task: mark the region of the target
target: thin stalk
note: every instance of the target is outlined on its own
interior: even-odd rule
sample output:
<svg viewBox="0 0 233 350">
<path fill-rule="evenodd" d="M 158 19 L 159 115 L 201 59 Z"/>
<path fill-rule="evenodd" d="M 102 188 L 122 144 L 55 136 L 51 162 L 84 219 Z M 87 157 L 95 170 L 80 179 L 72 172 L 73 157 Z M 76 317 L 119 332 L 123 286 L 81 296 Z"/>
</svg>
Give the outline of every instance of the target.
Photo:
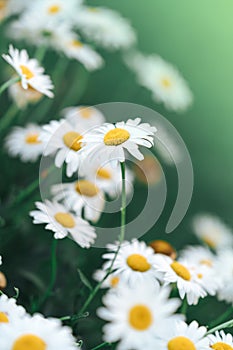
<svg viewBox="0 0 233 350">
<path fill-rule="evenodd" d="M 42 63 L 44 56 L 45 56 L 47 47 L 42 45 L 43 46 L 39 46 L 36 50 L 35 54 L 35 58 L 41 63 Z"/>
<path fill-rule="evenodd" d="M 224 328 L 229 328 L 233 327 L 233 319 L 229 321 L 228 321 L 217 326 L 209 330 L 206 334 L 206 335 L 211 334 L 219 330 L 226 329 Z"/>
<path fill-rule="evenodd" d="M 97 346 L 91 349 L 92 350 L 96 350 L 104 347 L 110 345 L 108 342 L 103 342 L 105 343 L 100 344 Z"/>
<path fill-rule="evenodd" d="M 9 80 L 0 86 L 0 95 L 9 87 L 14 84 L 20 81 L 21 78 L 19 76 L 15 76 L 17 77 L 14 77 Z"/>
<path fill-rule="evenodd" d="M 18 105 L 12 104 L 10 107 L 0 120 L 0 131 L 3 132 L 11 123 L 14 119 L 17 114 L 17 113 L 19 110 L 17 106 Z"/>
<path fill-rule="evenodd" d="M 210 327 L 214 327 L 223 322 L 229 317 L 233 314 L 233 309 L 232 307 L 228 309 L 227 308 L 226 312 L 219 316 L 216 320 L 211 323 L 210 322 Z"/>
<path fill-rule="evenodd" d="M 181 308 L 181 312 L 184 316 L 185 314 L 186 316 L 188 305 L 186 297 L 183 301 Z"/>
</svg>

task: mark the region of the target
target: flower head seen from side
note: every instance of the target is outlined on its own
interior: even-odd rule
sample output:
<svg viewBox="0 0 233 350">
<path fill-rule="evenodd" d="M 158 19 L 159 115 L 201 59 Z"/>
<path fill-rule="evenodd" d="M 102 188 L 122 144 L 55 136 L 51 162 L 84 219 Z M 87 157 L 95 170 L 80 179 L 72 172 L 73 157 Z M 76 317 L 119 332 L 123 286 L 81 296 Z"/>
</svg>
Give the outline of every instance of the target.
<svg viewBox="0 0 233 350">
<path fill-rule="evenodd" d="M 10 156 L 14 157 L 18 157 L 24 162 L 35 162 L 38 158 L 43 152 L 44 147 L 44 143 L 40 139 L 40 137 L 42 130 L 40 126 L 33 124 L 29 124 L 25 127 L 14 127 L 13 129 L 6 138 L 5 146 Z"/>
<path fill-rule="evenodd" d="M 53 89 L 53 85 L 49 76 L 44 74 L 44 68 L 40 67 L 38 61 L 35 59 L 30 59 L 26 50 L 22 50 L 14 49 L 12 45 L 10 45 L 9 50 L 9 54 L 3 54 L 2 56 L 15 70 L 19 76 L 23 88 L 28 89 L 30 85 L 30 87 L 51 98 L 55 95 L 53 93 L 51 90 Z"/>
<path fill-rule="evenodd" d="M 126 63 L 135 73 L 140 84 L 152 92 L 152 96 L 156 102 L 163 103 L 167 109 L 174 111 L 184 111 L 192 104 L 193 96 L 191 91 L 187 83 L 177 69 L 172 65 L 156 55 L 146 56 L 140 53 L 134 53 L 126 57 Z"/>
<path fill-rule="evenodd" d="M 156 348 L 160 350 L 209 350 L 208 343 L 208 339 L 204 337 L 208 329 L 202 326 L 200 327 L 196 321 L 191 322 L 189 325 L 183 321 L 177 320 L 170 323 L 170 327 L 166 326 L 161 332 L 160 339 L 157 341 Z"/>
<path fill-rule="evenodd" d="M 216 264 L 216 274 L 218 275 L 222 282 L 217 295 L 218 300 L 233 304 L 233 281 L 232 277 L 233 267 L 233 249 L 231 248 L 227 248 L 222 250 L 218 253 Z"/>
<path fill-rule="evenodd" d="M 67 210 L 63 205 L 56 202 L 51 202 L 47 200 L 44 203 L 40 202 L 35 202 L 37 210 L 31 211 L 29 216 L 33 217 L 33 224 L 46 224 L 45 228 L 54 232 L 54 239 L 62 239 L 68 236 L 70 238 L 83 248 L 89 248 L 94 243 L 96 236 L 95 229 L 88 222 L 72 213 Z"/>
<path fill-rule="evenodd" d="M 16 304 L 16 300 L 13 298 L 9 298 L 5 295 L 3 293 L 0 297 L 0 333 L 1 331 L 1 326 L 4 324 L 10 324 L 15 322 L 20 319 L 20 320 L 24 318 L 26 314 L 26 313 L 25 309 L 21 306 Z"/>
<path fill-rule="evenodd" d="M 233 339 L 232 334 L 228 333 L 227 335 L 222 329 L 219 333 L 218 331 L 214 334 L 212 334 L 208 336 L 209 344 L 210 345 L 209 349 L 220 350 L 232 350 L 233 348 Z"/>
<path fill-rule="evenodd" d="M 213 215 L 209 214 L 200 214 L 195 216 L 192 223 L 193 229 L 196 236 L 208 246 L 213 249 L 217 250 L 229 247 L 233 247 L 233 233 L 231 229 L 223 222 L 217 217 Z"/>
<path fill-rule="evenodd" d="M 147 282 L 142 283 L 138 283 L 134 290 L 125 284 L 120 284 L 115 294 L 111 290 L 104 296 L 103 301 L 104 307 L 99 308 L 97 311 L 98 316 L 108 322 L 103 328 L 104 336 L 104 341 L 112 343 L 119 342 L 116 349 L 123 350 L 133 349 L 140 350 L 144 347 L 150 349 L 154 349 L 156 344 L 155 337 L 160 335 L 160 330 L 162 326 L 172 319 L 179 319 L 179 315 L 174 314 L 180 304 L 179 299 L 169 298 L 170 289 L 158 286 L 160 284 Z"/>
<path fill-rule="evenodd" d="M 28 85 L 28 89 L 25 90 L 20 83 L 15 83 L 9 87 L 9 94 L 13 101 L 15 102 L 19 109 L 23 109 L 27 107 L 29 103 L 30 104 L 34 104 L 41 100 L 43 96 L 43 94 L 29 86 Z"/>
<path fill-rule="evenodd" d="M 154 133 L 156 132 L 156 128 L 151 126 L 147 123 L 142 123 L 140 118 L 133 119 L 135 120 L 130 119 L 126 122 L 118 122 L 115 124 L 106 123 L 84 135 L 83 141 L 89 157 L 90 161 L 97 159 L 100 163 L 107 162 L 117 163 L 118 161 L 123 162 L 125 161 L 125 149 L 134 157 L 139 160 L 145 159 L 143 155 L 139 150 L 139 145 L 149 148 L 153 147 L 154 137 Z"/>
<path fill-rule="evenodd" d="M 112 264 L 113 260 L 115 260 L 113 264 L 112 269 L 118 276 L 119 274 L 120 279 L 131 286 L 135 286 L 139 283 L 146 281 L 151 281 L 157 283 L 158 274 L 156 271 L 154 266 L 155 262 L 155 256 L 154 252 L 152 248 L 146 246 L 145 242 L 140 242 L 135 239 L 130 242 L 124 241 L 121 246 L 119 251 L 115 259 L 114 258 L 119 245 L 118 243 L 108 245 L 107 247 L 109 251 L 103 255 L 103 258 L 107 260 L 103 265 L 104 270 L 108 270 Z"/>
<path fill-rule="evenodd" d="M 81 124 L 85 126 L 88 129 L 93 128 L 99 126 L 103 123 L 105 122 L 105 118 L 103 114 L 99 109 L 92 106 L 71 106 L 73 107 L 68 107 L 63 110 L 62 113 L 63 117 L 69 121 L 72 125 L 76 126 L 77 124 Z"/>
<path fill-rule="evenodd" d="M 32 317 L 28 316 L 20 321 L 12 328 L 9 323 L 2 326 L 2 331 L 5 336 L 0 338 L 0 348 L 6 350 L 52 350 L 62 348 L 68 350 L 73 350 L 77 349 L 74 338 L 72 335 L 71 329 L 67 327 L 63 327 L 61 323 L 58 319 L 47 319 L 40 315 L 37 314 Z"/>
</svg>

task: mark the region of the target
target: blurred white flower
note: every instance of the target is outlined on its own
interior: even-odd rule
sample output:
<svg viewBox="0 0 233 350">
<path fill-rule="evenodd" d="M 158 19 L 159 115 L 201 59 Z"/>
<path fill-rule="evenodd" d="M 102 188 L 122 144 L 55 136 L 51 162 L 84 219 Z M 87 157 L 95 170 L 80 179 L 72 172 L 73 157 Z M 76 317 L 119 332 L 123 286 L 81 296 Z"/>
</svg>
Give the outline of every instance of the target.
<svg viewBox="0 0 233 350">
<path fill-rule="evenodd" d="M 35 203 L 38 210 L 31 211 L 29 215 L 33 217 L 33 224 L 46 224 L 45 228 L 54 232 L 54 238 L 58 239 L 62 239 L 68 236 L 68 237 L 72 239 L 79 245 L 83 248 L 89 248 L 94 243 L 96 236 L 95 229 L 88 222 L 68 211 L 62 204 L 55 202 L 51 202 L 46 199 L 45 203 L 37 202 Z"/>
<path fill-rule="evenodd" d="M 82 124 L 82 125 L 86 126 L 87 130 L 100 125 L 105 122 L 105 118 L 102 112 L 98 109 L 92 106 L 71 106 L 73 107 L 68 107 L 63 110 L 62 113 L 63 117 L 67 119 L 72 125 Z"/>
<path fill-rule="evenodd" d="M 25 7 L 26 6 L 25 1 L 26 0 L 0 0 L 0 21 L 4 20 L 5 18 L 10 16 L 16 14 L 20 13 Z"/>
<path fill-rule="evenodd" d="M 104 280 L 105 281 L 101 284 L 101 288 L 116 288 L 118 287 L 120 283 L 120 279 L 119 275 L 112 273 Z M 95 271 L 93 275 L 93 279 L 97 281 L 97 282 L 101 282 L 106 275 L 107 272 L 106 271 L 102 269 L 99 269 Z"/>
<path fill-rule="evenodd" d="M 219 277 L 222 281 L 221 288 L 219 288 L 218 295 L 218 300 L 222 301 L 223 300 L 229 303 L 233 304 L 233 280 L 232 276 L 233 270 L 233 249 L 229 247 L 229 248 L 225 247 L 227 248 L 223 249 L 218 253 L 216 265 L 216 270 Z"/>
<path fill-rule="evenodd" d="M 9 50 L 9 54 L 3 54 L 2 57 L 13 67 L 20 77 L 22 86 L 24 89 L 28 89 L 30 87 L 51 98 L 55 95 L 50 91 L 53 89 L 53 85 L 49 76 L 44 74 L 44 68 L 39 66 L 39 62 L 35 59 L 30 59 L 26 50 L 22 50 L 14 49 L 12 45 L 10 45 Z"/>
<path fill-rule="evenodd" d="M 43 94 L 38 91 L 34 89 L 29 85 L 27 89 L 25 90 L 20 83 L 15 83 L 9 87 L 9 94 L 18 107 L 19 109 L 23 109 L 27 107 L 28 104 L 33 104 L 38 102 L 43 96 Z"/>
</svg>

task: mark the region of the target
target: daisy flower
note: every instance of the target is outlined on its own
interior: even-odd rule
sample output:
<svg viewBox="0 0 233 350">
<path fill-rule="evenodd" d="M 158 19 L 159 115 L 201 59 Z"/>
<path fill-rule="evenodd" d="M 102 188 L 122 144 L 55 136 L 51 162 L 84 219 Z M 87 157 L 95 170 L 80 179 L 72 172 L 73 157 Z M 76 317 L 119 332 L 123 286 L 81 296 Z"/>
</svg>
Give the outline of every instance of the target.
<svg viewBox="0 0 233 350">
<path fill-rule="evenodd" d="M 115 274 L 119 275 L 122 280 L 128 283 L 132 286 L 134 286 L 139 283 L 144 283 L 144 281 L 155 281 L 158 276 L 158 274 L 155 268 L 155 256 L 154 252 L 152 248 L 146 246 L 145 242 L 140 242 L 135 239 L 130 242 L 126 241 L 122 243 L 116 258 L 115 259 L 115 255 L 119 245 L 119 243 L 106 245 L 110 252 L 104 254 L 103 257 L 104 259 L 109 260 L 103 265 L 104 270 L 108 270 L 111 266 Z M 113 259 L 114 260 L 113 267 L 112 265 Z"/>
<path fill-rule="evenodd" d="M 209 214 L 200 214 L 195 217 L 193 221 L 193 230 L 197 237 L 211 248 L 217 250 L 222 248 L 226 248 L 233 245 L 233 233 L 231 229 L 217 217 Z"/>
<path fill-rule="evenodd" d="M 140 53 L 136 53 L 126 58 L 126 63 L 135 73 L 140 84 L 152 92 L 152 95 L 156 102 L 163 103 L 167 109 L 175 111 L 182 111 L 187 109 L 192 104 L 193 96 L 187 83 L 176 68 L 164 60 L 160 57 L 156 55 L 145 56 Z"/>
<path fill-rule="evenodd" d="M 105 118 L 102 112 L 98 109 L 94 107 L 90 106 L 71 106 L 73 107 L 68 107 L 64 109 L 63 108 L 62 114 L 64 118 L 68 120 L 72 125 L 83 124 L 87 129 L 87 130 L 94 127 L 99 126 L 105 122 Z"/>
<path fill-rule="evenodd" d="M 8 88 L 9 94 L 12 99 L 16 104 L 19 109 L 23 109 L 27 107 L 28 104 L 33 104 L 38 102 L 43 96 L 44 95 L 30 86 L 29 85 L 27 90 L 24 89 L 20 83 L 16 83 L 12 85 Z"/>
<path fill-rule="evenodd" d="M 105 203 L 105 199 L 103 191 L 93 182 L 83 179 L 70 183 L 52 185 L 51 191 L 56 201 L 63 201 L 66 207 L 73 210 L 77 215 L 81 216 L 83 209 L 84 211 L 84 217 L 88 220 L 95 222 L 98 221 L 104 208 Z"/>
<path fill-rule="evenodd" d="M 146 185 L 154 185 L 158 184 L 161 180 L 163 175 L 162 169 L 160 164 L 156 157 L 148 154 L 145 154 L 144 159 L 140 161 L 136 161 L 133 167 L 134 172 L 136 176 L 137 180 Z"/>
<path fill-rule="evenodd" d="M 7 137 L 5 142 L 5 146 L 9 154 L 13 157 L 18 157 L 24 162 L 35 162 L 38 158 L 43 152 L 44 147 L 44 143 L 39 139 L 42 131 L 41 127 L 35 124 L 29 124 L 25 127 L 14 127 Z"/>
<path fill-rule="evenodd" d="M 208 343 L 208 339 L 204 337 L 207 330 L 206 328 L 202 326 L 200 328 L 196 321 L 194 321 L 188 325 L 188 324 L 183 321 L 178 321 L 176 320 L 170 324 L 170 327 L 166 326 L 161 333 L 161 339 L 157 340 L 156 348 L 160 350 L 209 350 Z"/>
<path fill-rule="evenodd" d="M 173 259 L 174 261 L 176 258 L 177 254 L 175 249 L 171 244 L 166 241 L 162 240 L 155 240 L 151 242 L 150 242 L 149 246 L 153 249 L 156 254 L 161 254 L 166 255 Z"/>
<path fill-rule="evenodd" d="M 179 318 L 179 315 L 172 315 L 178 308 L 180 303 L 178 299 L 170 298 L 169 300 L 170 289 L 158 286 L 160 285 L 147 282 L 137 284 L 137 288 L 133 289 L 124 284 L 119 285 L 115 294 L 111 290 L 104 296 L 103 301 L 104 307 L 97 309 L 97 316 L 109 322 L 103 327 L 104 337 L 104 341 L 111 343 L 118 342 L 116 349 L 123 350 L 130 350 L 128 349 L 141 350 L 142 348 L 155 349 L 155 337 L 159 335 L 162 324 L 166 324 L 172 318 Z"/>
<path fill-rule="evenodd" d="M 114 288 L 118 287 L 120 283 L 120 279 L 119 275 L 113 273 L 109 275 L 108 276 L 101 285 L 101 288 Z M 93 279 L 97 281 L 97 282 L 101 282 L 106 275 L 106 271 L 102 269 L 99 269 L 95 271 L 93 275 Z"/>
<path fill-rule="evenodd" d="M 233 281 L 232 277 L 233 265 L 233 249 L 231 248 L 227 248 L 220 251 L 217 257 L 216 268 L 216 272 L 219 277 L 222 281 L 221 286 L 218 291 L 218 300 L 222 301 L 223 300 L 229 303 L 233 304 Z"/>
<path fill-rule="evenodd" d="M 116 163 L 117 161 L 124 162 L 125 160 L 125 155 L 124 151 L 126 150 L 137 159 L 141 160 L 145 158 L 138 148 L 139 145 L 144 146 L 148 148 L 152 147 L 154 134 L 156 132 L 156 128 L 151 126 L 147 123 L 142 123 L 140 118 L 133 119 L 135 120 L 130 119 L 126 122 L 117 122 L 116 124 L 106 123 L 84 135 L 83 139 L 82 141 L 87 145 L 85 146 L 91 163 L 94 159 L 104 163 L 111 162 Z"/>
<path fill-rule="evenodd" d="M 55 167 L 61 168 L 64 162 L 67 164 L 66 173 L 69 178 L 73 173 L 77 171 L 81 163 L 83 150 L 82 145 L 79 141 L 83 140 L 83 132 L 85 131 L 85 127 L 81 124 L 76 128 L 67 121 L 63 119 L 59 121 L 52 120 L 49 124 L 43 126 L 44 131 L 41 136 L 41 140 L 45 143 L 44 156 L 56 154 L 55 159 Z"/>
<path fill-rule="evenodd" d="M 29 316 L 23 319 L 11 328 L 10 324 L 6 324 L 2 327 L 2 331 L 4 336 L 0 338 L 0 348 L 6 350 L 20 350 L 24 349 L 31 350 L 52 350 L 57 349 L 76 350 L 77 348 L 75 341 L 72 335 L 71 329 L 67 327 L 63 327 L 60 321 L 56 319 L 46 319 L 40 315 L 35 315 L 31 317 Z"/>
<path fill-rule="evenodd" d="M 33 224 L 46 224 L 45 228 L 54 232 L 54 239 L 62 239 L 68 236 L 68 237 L 72 239 L 79 245 L 83 248 L 89 248 L 94 243 L 96 236 L 95 229 L 88 222 L 77 216 L 72 213 L 68 212 L 66 208 L 61 204 L 53 202 L 46 200 L 45 203 L 37 202 L 35 204 L 38 210 L 31 211 L 29 216 L 33 217 Z"/>
<path fill-rule="evenodd" d="M 16 300 L 13 298 L 9 298 L 5 295 L 3 293 L 0 297 L 0 329 L 3 324 L 10 324 L 14 322 L 16 320 L 20 319 L 20 322 L 25 317 L 26 313 L 25 309 L 23 307 L 16 304 Z"/>
<path fill-rule="evenodd" d="M 191 266 L 185 262 L 181 261 L 173 261 L 170 257 L 160 254 L 156 254 L 156 259 L 155 266 L 159 272 L 163 273 L 162 281 L 167 285 L 172 283 L 176 283 L 181 299 L 187 297 L 187 301 L 189 305 L 197 305 L 199 298 L 204 298 L 207 294 L 203 287 L 199 284 L 198 278 L 196 274 L 193 270 L 192 266 Z"/>
<path fill-rule="evenodd" d="M 225 333 L 222 329 L 219 333 L 218 330 L 214 335 L 212 334 L 208 336 L 209 344 L 210 345 L 209 349 L 222 350 L 232 350 L 233 346 L 233 338 L 231 334 L 230 333 L 226 334 Z"/>
<path fill-rule="evenodd" d="M 129 22 L 118 13 L 112 10 L 106 8 L 86 7 L 81 7 L 76 16 L 76 20 L 75 24 L 80 31 L 90 40 L 107 49 L 111 50 L 124 49 L 129 47 L 136 42 L 136 35 Z"/>
<path fill-rule="evenodd" d="M 0 0 L 0 21 L 4 20 L 5 18 L 10 16 L 14 14 L 16 14 L 20 12 L 24 9 L 25 5 L 25 1 L 23 0 Z"/>
<path fill-rule="evenodd" d="M 38 61 L 35 59 L 30 59 L 26 50 L 22 50 L 14 49 L 12 45 L 10 45 L 9 50 L 9 54 L 3 54 L 2 56 L 15 70 L 18 74 L 20 78 L 23 89 L 28 89 L 30 85 L 30 87 L 51 98 L 55 95 L 50 91 L 53 89 L 53 85 L 49 76 L 44 74 L 44 68 L 40 67 Z"/>
</svg>

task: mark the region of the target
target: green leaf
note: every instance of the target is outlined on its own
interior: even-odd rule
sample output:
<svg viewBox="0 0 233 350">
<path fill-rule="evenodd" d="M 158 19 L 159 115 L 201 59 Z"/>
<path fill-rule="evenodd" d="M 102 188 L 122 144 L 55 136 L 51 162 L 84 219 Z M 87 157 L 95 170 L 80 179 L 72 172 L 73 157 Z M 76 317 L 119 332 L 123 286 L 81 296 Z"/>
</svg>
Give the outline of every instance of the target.
<svg viewBox="0 0 233 350">
<path fill-rule="evenodd" d="M 93 290 L 93 288 L 91 284 L 87 278 L 80 269 L 76 270 L 78 271 L 80 278 L 83 284 L 91 291 Z"/>
</svg>

